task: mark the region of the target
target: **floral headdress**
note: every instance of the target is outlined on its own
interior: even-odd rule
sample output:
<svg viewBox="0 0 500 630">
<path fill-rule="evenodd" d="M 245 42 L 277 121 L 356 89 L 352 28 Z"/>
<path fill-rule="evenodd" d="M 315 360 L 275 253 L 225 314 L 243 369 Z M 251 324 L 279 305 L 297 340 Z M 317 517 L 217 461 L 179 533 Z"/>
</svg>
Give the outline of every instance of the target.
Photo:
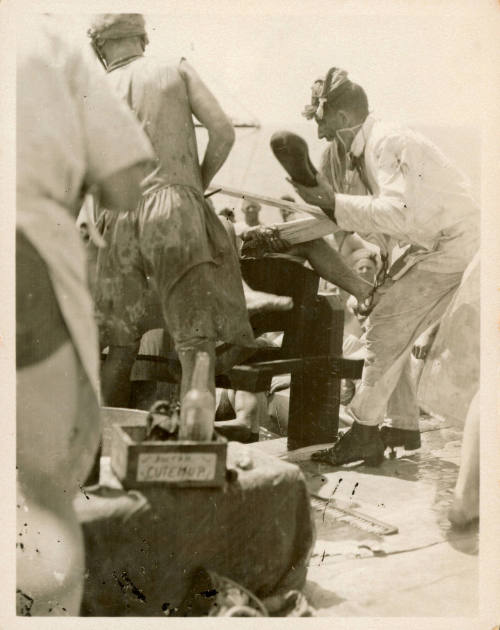
<svg viewBox="0 0 500 630">
<path fill-rule="evenodd" d="M 333 67 L 328 70 L 325 79 L 317 79 L 312 86 L 311 104 L 307 105 L 302 113 L 309 120 L 315 116 L 322 120 L 324 113 L 324 104 L 334 95 L 331 93 L 335 92 L 335 98 L 351 84 L 346 71 Z M 341 86 L 344 89 L 340 90 Z"/>
</svg>

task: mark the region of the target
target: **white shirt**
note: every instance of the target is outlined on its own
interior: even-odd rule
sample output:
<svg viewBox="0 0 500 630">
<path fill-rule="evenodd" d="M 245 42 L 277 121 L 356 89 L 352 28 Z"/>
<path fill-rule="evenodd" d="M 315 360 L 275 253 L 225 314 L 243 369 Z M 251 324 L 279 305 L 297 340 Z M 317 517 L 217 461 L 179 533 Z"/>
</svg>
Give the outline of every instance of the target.
<svg viewBox="0 0 500 630">
<path fill-rule="evenodd" d="M 412 244 L 428 252 L 420 263 L 418 268 L 434 272 L 451 273 L 463 271 L 479 247 L 479 207 L 473 196 L 467 180 L 432 142 L 414 131 L 399 126 L 382 123 L 369 115 L 353 141 L 351 152 L 354 156 L 360 156 L 364 151 L 366 175 L 374 195 L 356 195 L 336 194 L 335 216 L 339 227 L 362 234 L 379 233 L 396 240 L 400 246 Z"/>
</svg>

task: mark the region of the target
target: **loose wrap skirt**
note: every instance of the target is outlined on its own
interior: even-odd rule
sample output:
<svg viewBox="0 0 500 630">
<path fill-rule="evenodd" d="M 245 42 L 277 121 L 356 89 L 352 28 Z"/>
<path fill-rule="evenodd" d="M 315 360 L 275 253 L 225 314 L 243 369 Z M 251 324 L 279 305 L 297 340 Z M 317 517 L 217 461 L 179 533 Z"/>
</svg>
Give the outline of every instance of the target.
<svg viewBox="0 0 500 630">
<path fill-rule="evenodd" d="M 97 280 L 95 290 L 96 313 L 100 332 L 101 345 L 126 345 L 137 341 L 147 329 L 152 328 L 156 316 L 156 327 L 166 327 L 176 344 L 198 337 L 206 338 L 250 347 L 255 344 L 247 313 L 237 255 L 220 221 L 201 193 L 192 187 L 183 185 L 167 185 L 146 194 L 135 211 L 116 213 L 105 211 L 102 217 L 102 230 L 109 247 L 99 250 L 97 264 Z"/>
</svg>

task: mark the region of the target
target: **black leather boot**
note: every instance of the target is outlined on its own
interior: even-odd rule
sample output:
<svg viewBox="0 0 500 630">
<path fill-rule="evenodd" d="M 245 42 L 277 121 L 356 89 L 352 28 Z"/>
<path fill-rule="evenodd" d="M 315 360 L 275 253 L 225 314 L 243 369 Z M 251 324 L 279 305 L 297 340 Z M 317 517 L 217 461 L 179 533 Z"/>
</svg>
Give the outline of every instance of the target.
<svg viewBox="0 0 500 630">
<path fill-rule="evenodd" d="M 380 436 L 378 426 L 373 426 L 363 425 L 355 421 L 348 431 L 342 435 L 332 447 L 313 453 L 311 458 L 312 460 L 336 466 L 356 461 L 363 460 L 366 465 L 373 466 L 379 466 L 384 459 L 384 454 L 385 448 Z"/>
</svg>

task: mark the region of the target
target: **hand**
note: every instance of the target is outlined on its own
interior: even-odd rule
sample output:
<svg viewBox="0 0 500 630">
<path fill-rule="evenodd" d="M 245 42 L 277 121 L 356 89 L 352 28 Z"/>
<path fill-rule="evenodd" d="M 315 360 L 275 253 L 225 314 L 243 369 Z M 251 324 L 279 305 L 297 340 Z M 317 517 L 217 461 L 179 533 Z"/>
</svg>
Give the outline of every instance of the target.
<svg viewBox="0 0 500 630">
<path fill-rule="evenodd" d="M 329 213 L 333 213 L 335 206 L 335 193 L 333 188 L 325 177 L 319 173 L 317 175 L 317 185 L 314 187 L 306 187 L 288 178 L 287 181 L 292 184 L 298 194 L 306 203 L 320 207 Z"/>
<path fill-rule="evenodd" d="M 367 318 L 369 315 L 387 292 L 393 286 L 394 282 L 390 277 L 386 277 L 383 284 L 374 291 L 368 298 L 363 299 L 357 298 L 357 304 L 354 306 L 353 311 L 358 318 Z"/>
<path fill-rule="evenodd" d="M 437 328 L 434 330 L 428 330 L 423 333 L 418 337 L 413 346 L 412 351 L 413 356 L 417 359 L 423 360 L 427 357 L 432 345 L 437 332 Z"/>
<path fill-rule="evenodd" d="M 358 301 L 355 296 L 352 295 L 348 297 L 348 298 L 345 305 L 347 310 L 353 315 L 357 315 Z"/>
<path fill-rule="evenodd" d="M 429 351 L 432 344 L 428 339 L 422 338 L 422 336 L 417 339 L 412 349 L 412 353 L 415 358 L 423 360 L 427 357 Z"/>
<path fill-rule="evenodd" d="M 258 226 L 241 233 L 240 237 L 244 244 L 242 249 L 242 253 L 247 253 L 254 252 L 256 255 L 259 251 L 261 254 L 268 253 L 284 253 L 290 249 L 290 243 L 281 237 L 278 230 L 272 227 Z"/>
</svg>

